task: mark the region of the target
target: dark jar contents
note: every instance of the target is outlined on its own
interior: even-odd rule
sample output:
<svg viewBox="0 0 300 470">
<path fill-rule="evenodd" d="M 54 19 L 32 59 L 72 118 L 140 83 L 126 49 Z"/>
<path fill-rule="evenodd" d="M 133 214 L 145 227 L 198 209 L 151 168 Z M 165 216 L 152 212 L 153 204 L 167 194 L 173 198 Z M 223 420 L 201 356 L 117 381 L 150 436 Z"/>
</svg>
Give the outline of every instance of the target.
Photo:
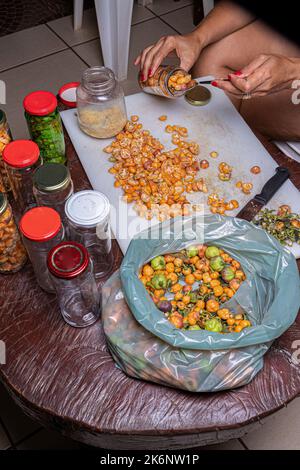
<svg viewBox="0 0 300 470">
<path fill-rule="evenodd" d="M 36 91 L 27 95 L 24 99 L 23 104 L 28 127 L 32 140 L 38 144 L 44 162 L 54 162 L 63 164 L 66 162 L 65 147 L 65 143 L 61 119 L 57 107 L 57 100 L 55 95 L 47 91 Z"/>
<path fill-rule="evenodd" d="M 5 194 L 0 192 L 0 273 L 5 274 L 17 272 L 24 266 L 27 260 L 27 256 L 26 251 L 21 241 L 19 233 L 15 222 L 13 216 L 12 210 Z"/>
<path fill-rule="evenodd" d="M 59 243 L 64 240 L 64 229 L 62 225 L 60 216 L 54 209 L 46 207 L 35 207 L 24 214 L 20 222 L 20 230 L 22 234 L 24 244 L 28 253 L 29 258 L 32 264 L 35 274 L 38 283 L 42 289 L 48 292 L 54 292 L 54 288 L 47 268 L 47 257 L 50 250 Z"/>
<path fill-rule="evenodd" d="M 193 88 L 196 84 L 195 80 L 192 79 L 191 75 L 182 69 L 172 66 L 161 65 L 157 69 L 152 77 L 148 77 L 146 81 L 142 81 L 141 72 L 139 75 L 139 84 L 142 90 L 147 93 L 153 94 L 170 98 L 176 98 L 181 96 L 185 94 L 189 89 Z"/>
<path fill-rule="evenodd" d="M 38 167 L 42 165 L 42 160 L 40 156 L 39 148 L 37 144 L 30 140 L 16 140 L 9 143 L 5 148 L 3 152 L 3 160 L 5 163 L 13 195 L 17 203 L 17 206 L 20 216 L 28 209 L 36 205 L 35 199 L 33 193 L 33 182 L 32 178 L 35 171 Z"/>
<path fill-rule="evenodd" d="M 92 261 L 91 263 L 87 249 L 81 244 L 74 242 L 63 242 L 51 250 L 48 255 L 47 265 L 55 288 L 62 316 L 69 325 L 80 328 L 88 326 L 97 321 L 100 315 L 101 307 L 101 291 L 97 287 L 94 275 Z"/>
<path fill-rule="evenodd" d="M 73 193 L 73 184 L 69 170 L 65 165 L 57 163 L 46 163 L 37 169 L 33 177 L 33 190 L 36 201 L 39 206 L 46 206 L 51 207 L 57 211 L 60 214 L 63 224 L 66 217 L 65 214 L 65 203 Z"/>
<path fill-rule="evenodd" d="M 0 191 L 7 194 L 11 189 L 10 184 L 5 165 L 3 161 L 2 156 L 4 150 L 6 146 L 12 139 L 10 129 L 4 111 L 0 110 Z"/>
</svg>

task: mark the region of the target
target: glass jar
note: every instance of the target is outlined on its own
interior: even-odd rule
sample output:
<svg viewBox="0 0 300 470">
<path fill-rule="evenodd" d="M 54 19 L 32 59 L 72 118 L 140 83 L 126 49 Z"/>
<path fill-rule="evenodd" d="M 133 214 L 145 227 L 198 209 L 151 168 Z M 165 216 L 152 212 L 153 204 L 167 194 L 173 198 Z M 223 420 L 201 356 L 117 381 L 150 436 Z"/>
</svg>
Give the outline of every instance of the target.
<svg viewBox="0 0 300 470">
<path fill-rule="evenodd" d="M 10 129 L 4 111 L 0 110 L 0 191 L 5 193 L 11 190 L 10 184 L 5 165 L 2 158 L 3 151 L 6 146 L 12 139 Z"/>
<path fill-rule="evenodd" d="M 46 163 L 36 170 L 33 177 L 33 191 L 36 201 L 39 206 L 46 206 L 54 208 L 60 215 L 63 225 L 66 217 L 64 209 L 66 201 L 73 193 L 73 183 L 68 169 L 65 165 L 57 163 Z"/>
<path fill-rule="evenodd" d="M 94 270 L 96 278 L 103 277 L 111 270 L 113 262 L 110 222 L 110 205 L 108 199 L 102 193 L 91 190 L 84 190 L 76 193 L 70 197 L 66 203 L 65 210 L 68 222 L 68 232 L 69 238 L 82 244 L 86 247 L 93 262 Z"/>
<path fill-rule="evenodd" d="M 20 222 L 20 230 L 22 234 L 24 243 L 34 270 L 37 281 L 41 288 L 48 292 L 54 292 L 54 288 L 47 267 L 47 256 L 50 249 L 59 243 L 64 240 L 64 229 L 62 225 L 60 216 L 54 209 L 46 207 L 35 207 L 24 214 Z"/>
<path fill-rule="evenodd" d="M 140 87 L 144 92 L 170 98 L 176 98 L 181 96 L 185 94 L 187 90 L 193 88 L 196 84 L 195 80 L 192 79 L 191 75 L 184 70 L 180 68 L 172 66 L 162 65 L 157 68 L 157 69 L 152 77 L 148 77 L 146 81 L 141 81 L 142 74 L 140 73 L 138 78 Z"/>
<path fill-rule="evenodd" d="M 5 194 L 0 192 L 0 273 L 4 274 L 17 272 L 24 266 L 27 260 L 27 256 L 26 251 L 21 241 L 19 233 L 13 217 L 12 210 Z"/>
<path fill-rule="evenodd" d="M 85 327 L 90 325 L 97 321 L 100 315 L 101 307 L 100 308 L 101 296 L 100 291 L 97 287 L 93 271 L 93 266 L 90 260 L 88 252 L 84 246 L 75 242 L 65 242 L 56 246 L 49 252 L 47 264 L 57 295 L 62 315 L 65 321 L 70 325 L 74 327 Z"/>
<path fill-rule="evenodd" d="M 33 182 L 32 180 L 33 174 L 38 167 L 42 165 L 42 160 L 40 156 L 39 148 L 37 144 L 30 140 L 16 140 L 9 143 L 5 148 L 3 152 L 3 160 L 6 165 L 7 171 L 14 197 L 17 203 L 20 215 L 26 210 L 36 205 L 35 199 L 33 193 Z"/>
<path fill-rule="evenodd" d="M 63 164 L 66 162 L 65 145 L 62 123 L 57 107 L 57 100 L 54 94 L 47 91 L 36 91 L 27 95 L 23 101 L 27 123 L 31 138 L 38 144 L 44 162 L 54 162 Z"/>
<path fill-rule="evenodd" d="M 101 138 L 109 138 L 118 134 L 124 127 L 127 120 L 127 116 L 124 97 L 124 93 L 120 85 L 116 79 L 112 70 L 104 67 L 96 66 L 98 67 L 92 67 L 84 71 L 81 83 L 77 90 L 77 106 L 78 120 L 81 130 L 92 137 Z"/>
</svg>

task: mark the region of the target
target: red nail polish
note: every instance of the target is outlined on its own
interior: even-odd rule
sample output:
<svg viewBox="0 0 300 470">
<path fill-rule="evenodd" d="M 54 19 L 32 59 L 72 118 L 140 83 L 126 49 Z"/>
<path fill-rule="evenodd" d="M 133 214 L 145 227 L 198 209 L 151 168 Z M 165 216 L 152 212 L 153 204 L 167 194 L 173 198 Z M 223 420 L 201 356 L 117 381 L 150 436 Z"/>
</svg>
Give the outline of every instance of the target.
<svg viewBox="0 0 300 470">
<path fill-rule="evenodd" d="M 218 87 L 218 85 L 216 81 L 212 81 L 211 84 L 212 86 L 217 87 Z"/>
<path fill-rule="evenodd" d="M 242 74 L 242 72 L 241 71 L 238 71 L 234 72 L 234 75 L 239 76 L 243 75 Z"/>
<path fill-rule="evenodd" d="M 143 83 L 145 81 L 145 77 L 142 73 L 141 75 L 141 79 Z"/>
<path fill-rule="evenodd" d="M 152 69 L 149 69 L 148 76 L 149 77 L 153 76 L 152 75 Z"/>
</svg>

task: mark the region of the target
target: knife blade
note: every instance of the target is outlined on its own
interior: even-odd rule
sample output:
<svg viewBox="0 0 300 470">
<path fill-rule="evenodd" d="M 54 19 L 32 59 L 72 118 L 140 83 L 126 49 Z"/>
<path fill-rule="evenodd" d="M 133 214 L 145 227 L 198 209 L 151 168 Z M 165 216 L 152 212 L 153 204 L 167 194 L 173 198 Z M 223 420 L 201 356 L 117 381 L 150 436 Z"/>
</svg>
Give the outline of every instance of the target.
<svg viewBox="0 0 300 470">
<path fill-rule="evenodd" d="M 280 166 L 276 168 L 275 175 L 269 179 L 263 187 L 261 193 L 256 195 L 253 199 L 246 204 L 244 208 L 240 211 L 236 217 L 249 221 L 252 221 L 255 216 L 270 200 L 280 188 L 289 177 L 289 170 L 284 167 Z"/>
</svg>

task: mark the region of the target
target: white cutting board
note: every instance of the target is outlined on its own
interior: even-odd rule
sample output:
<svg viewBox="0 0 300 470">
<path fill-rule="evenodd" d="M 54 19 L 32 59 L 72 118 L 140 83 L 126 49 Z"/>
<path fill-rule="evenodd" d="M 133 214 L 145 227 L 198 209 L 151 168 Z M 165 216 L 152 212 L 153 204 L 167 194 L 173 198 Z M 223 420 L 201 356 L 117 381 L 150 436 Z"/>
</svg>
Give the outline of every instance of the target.
<svg viewBox="0 0 300 470">
<path fill-rule="evenodd" d="M 208 105 L 201 107 L 193 106 L 187 103 L 183 97 L 173 100 L 146 94 L 142 92 L 126 97 L 126 102 L 128 117 L 134 114 L 139 116 L 142 124 L 168 148 L 172 148 L 171 135 L 164 132 L 166 124 L 175 124 L 187 127 L 189 132 L 189 139 L 198 142 L 200 146 L 199 160 L 204 159 L 209 160 L 210 166 L 208 170 L 201 170 L 199 175 L 205 178 L 209 189 L 209 193 L 216 192 L 227 200 L 232 199 L 238 199 L 241 208 L 261 190 L 264 184 L 274 173 L 277 164 L 269 154 L 247 125 L 223 92 L 213 87 L 209 87 L 212 93 L 212 99 Z M 122 192 L 119 188 L 114 188 L 114 176 L 107 172 L 112 165 L 108 160 L 109 156 L 101 150 L 110 143 L 112 139 L 102 140 L 90 137 L 81 131 L 77 123 L 76 108 L 61 112 L 62 119 L 93 188 L 105 194 L 109 199 L 112 206 L 112 229 L 120 245 L 121 249 L 125 253 L 132 237 L 137 233 L 152 224 L 158 224 L 156 219 L 149 222 L 136 215 L 132 207 L 121 200 Z M 299 212 L 300 204 L 300 193 L 291 182 L 287 181 L 269 203 L 267 207 L 275 209 L 282 204 L 289 204 L 294 212 Z M 218 166 L 223 160 L 233 166 L 233 179 L 228 183 L 218 181 Z M 254 186 L 250 196 L 242 193 L 234 184 L 239 180 L 246 182 L 252 182 Z M 205 210 L 209 212 L 206 204 L 207 196 L 202 193 L 195 193 L 187 196 L 193 202 L 204 203 Z M 254 165 L 259 165 L 263 171 L 257 176 L 250 173 L 250 168 Z M 296 257 L 300 257 L 300 245 L 294 245 L 291 250 Z M 167 122 L 160 122 L 157 117 L 165 113 L 168 117 Z M 213 159 L 209 156 L 210 152 L 215 150 L 219 153 L 219 158 Z M 234 216 L 240 209 L 227 213 Z"/>
</svg>

